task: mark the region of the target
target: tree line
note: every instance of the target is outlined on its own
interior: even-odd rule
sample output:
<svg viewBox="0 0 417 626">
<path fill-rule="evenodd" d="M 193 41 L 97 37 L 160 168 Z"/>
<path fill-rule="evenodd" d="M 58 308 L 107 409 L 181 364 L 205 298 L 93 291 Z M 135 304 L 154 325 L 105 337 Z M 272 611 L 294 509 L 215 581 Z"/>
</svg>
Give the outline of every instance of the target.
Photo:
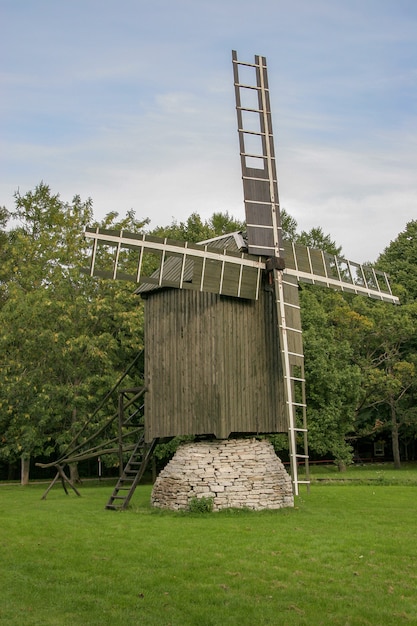
<svg viewBox="0 0 417 626">
<path fill-rule="evenodd" d="M 143 305 L 129 283 L 91 278 L 83 271 L 88 264 L 89 247 L 83 235 L 85 226 L 90 225 L 196 242 L 245 228 L 245 224 L 220 211 L 204 222 L 196 212 L 184 222 L 177 222 L 149 231 L 149 218 L 138 219 L 132 210 L 122 217 L 114 211 L 98 222 L 94 218 L 92 201 L 76 197 L 66 203 L 43 182 L 25 194 L 15 192 L 13 209 L 0 208 L 0 462 L 12 467 L 20 462 L 27 479 L 30 458 L 54 459 L 58 457 L 143 345 Z M 400 296 L 402 304 L 397 306 L 305 285 L 300 289 L 306 369 L 306 378 L 310 451 L 313 456 L 334 459 L 341 468 L 352 461 L 357 442 L 364 438 L 390 441 L 395 466 L 399 468 L 402 458 L 413 457 L 417 432 L 416 386 L 417 340 L 417 221 L 412 221 L 377 259 L 376 267 L 389 273 L 395 293 Z M 319 227 L 299 232 L 297 222 L 284 210 L 282 220 L 286 238 L 339 255 L 342 249 Z M 287 445 L 285 437 L 275 436 L 271 438 L 279 452 Z M 157 451 L 160 457 L 169 453 L 172 447 L 162 446 Z"/>
</svg>

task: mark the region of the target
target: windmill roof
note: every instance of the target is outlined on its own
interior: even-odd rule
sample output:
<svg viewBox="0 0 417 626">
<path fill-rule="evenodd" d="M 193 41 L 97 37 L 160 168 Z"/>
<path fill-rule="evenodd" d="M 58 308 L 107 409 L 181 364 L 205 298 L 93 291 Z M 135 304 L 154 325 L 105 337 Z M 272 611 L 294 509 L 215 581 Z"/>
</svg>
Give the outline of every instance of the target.
<svg viewBox="0 0 417 626">
<path fill-rule="evenodd" d="M 240 231 L 226 234 L 213 238 L 199 242 L 200 245 L 206 245 L 211 248 L 224 249 L 233 251 L 242 252 L 247 251 L 247 244 L 245 234 Z"/>
</svg>

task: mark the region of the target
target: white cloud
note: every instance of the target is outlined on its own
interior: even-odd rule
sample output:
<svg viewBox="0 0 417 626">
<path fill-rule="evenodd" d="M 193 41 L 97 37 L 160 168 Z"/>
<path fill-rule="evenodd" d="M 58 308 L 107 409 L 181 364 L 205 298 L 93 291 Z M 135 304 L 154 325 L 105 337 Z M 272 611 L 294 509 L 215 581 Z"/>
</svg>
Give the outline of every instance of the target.
<svg viewBox="0 0 417 626">
<path fill-rule="evenodd" d="M 307 230 L 314 226 L 320 226 L 342 245 L 345 254 L 357 261 L 374 260 L 416 214 L 417 202 L 417 187 L 414 168 L 417 158 L 417 151 L 411 154 L 391 153 L 382 154 L 363 147 L 357 151 L 345 151 L 324 146 L 320 148 L 303 146 L 291 152 L 281 171 L 281 202 L 298 221 L 300 228 Z"/>
<path fill-rule="evenodd" d="M 0 204 L 12 205 L 15 188 L 30 189 L 43 179 L 65 198 L 92 196 L 97 214 L 134 207 L 140 217 L 151 217 L 153 225 L 186 219 L 193 210 L 208 218 L 214 210 L 226 210 L 242 220 L 243 209 L 230 56 L 230 48 L 237 48 L 240 59 L 251 61 L 254 53 L 267 55 L 268 61 L 281 202 L 304 230 L 319 225 L 343 246 L 346 255 L 358 260 L 374 259 L 416 213 L 417 122 L 414 104 L 416 99 L 417 6 L 406 2 L 324 0 L 306 1 L 260 0 L 256 14 L 249 0 L 194 2 L 190 0 L 157 0 L 146 4 L 128 0 L 119 3 L 91 0 L 78 4 L 58 4 L 44 0 L 25 10 L 15 2 L 8 3 L 2 44 L 5 51 L 0 86 L 2 90 L 0 125 Z"/>
</svg>

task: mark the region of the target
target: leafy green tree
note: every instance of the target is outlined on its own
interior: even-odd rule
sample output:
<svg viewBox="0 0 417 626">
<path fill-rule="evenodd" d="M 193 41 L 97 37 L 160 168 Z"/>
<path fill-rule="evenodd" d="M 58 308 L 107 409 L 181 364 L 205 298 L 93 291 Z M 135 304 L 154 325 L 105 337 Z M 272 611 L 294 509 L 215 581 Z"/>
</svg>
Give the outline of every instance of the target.
<svg viewBox="0 0 417 626">
<path fill-rule="evenodd" d="M 340 307 L 344 307 L 343 295 L 326 289 L 305 287 L 301 290 L 301 304 L 305 358 L 306 366 L 307 416 L 309 431 L 309 445 L 312 451 L 321 456 L 332 455 L 341 470 L 352 460 L 352 448 L 347 439 L 347 435 L 353 431 L 357 403 L 359 398 L 361 375 L 359 367 L 353 362 L 353 351 L 348 338 L 339 329 L 335 321 L 335 311 Z"/>
<path fill-rule="evenodd" d="M 398 308 L 365 298 L 323 292 L 320 297 L 322 324 L 318 316 L 315 323 L 320 327 L 320 337 L 314 337 L 309 326 L 312 311 L 316 310 L 310 301 L 306 306 L 306 296 L 313 290 L 304 288 L 302 294 L 302 310 L 304 319 L 304 336 L 307 370 L 307 385 L 310 437 L 312 448 L 317 450 L 317 438 L 331 442 L 330 432 L 326 434 L 326 424 L 330 423 L 328 416 L 329 406 L 335 419 L 331 428 L 332 432 L 347 435 L 347 439 L 389 431 L 391 440 L 395 466 L 400 467 L 400 438 L 413 437 L 417 431 L 415 404 L 416 392 L 415 369 L 417 365 L 416 325 L 417 321 L 415 298 L 417 293 L 415 280 L 417 256 L 417 222 L 410 222 L 406 228 L 378 259 L 377 267 L 390 273 L 393 280 L 395 292 L 403 295 L 402 300 L 409 303 Z M 340 248 L 319 228 L 297 236 L 297 241 L 313 247 L 318 247 L 334 254 L 340 254 Z M 339 401 L 331 392 L 337 393 L 338 388 L 343 400 L 343 410 L 338 411 Z M 325 358 L 320 359 L 320 355 L 332 360 L 332 365 L 325 363 Z M 318 401 L 321 410 L 314 413 Z M 338 384 L 334 388 L 329 381 L 334 381 Z M 314 388 L 321 390 L 315 397 Z M 320 339 L 328 346 L 321 346 Z M 343 394 L 350 389 L 348 397 Z M 321 292 L 315 290 L 316 297 Z"/>
<path fill-rule="evenodd" d="M 417 417 L 415 409 L 417 398 L 417 387 L 413 371 L 417 364 L 417 319 L 416 315 L 417 297 L 417 220 L 411 220 L 379 257 L 376 265 L 377 269 L 385 271 L 389 274 L 394 292 L 400 297 L 401 306 L 393 309 L 372 305 L 367 313 L 374 324 L 373 331 L 367 339 L 368 350 L 373 360 L 374 369 L 379 368 L 368 379 L 367 392 L 373 403 L 368 414 L 377 415 L 376 419 L 381 428 L 389 426 L 392 431 L 393 452 L 395 463 L 398 467 L 400 463 L 399 438 L 405 443 L 407 437 L 415 438 L 417 434 Z"/>
<path fill-rule="evenodd" d="M 74 269 L 85 244 L 81 244 L 83 225 L 91 219 L 91 202 L 81 203 L 80 197 L 75 197 L 71 205 L 62 203 L 58 195 L 52 195 L 48 186 L 42 183 L 32 192 L 22 196 L 19 191 L 15 193 L 15 209 L 9 213 L 14 225 L 7 235 L 4 247 L 4 270 L 3 295 L 4 303 L 1 313 L 1 343 L 2 365 L 0 374 L 3 378 L 1 388 L 2 406 L 8 406 L 1 417 L 9 416 L 7 427 L 3 427 L 3 437 L 2 456 L 8 458 L 21 452 L 24 468 L 32 452 L 39 452 L 39 444 L 33 432 L 43 433 L 48 411 L 43 402 L 40 381 L 36 382 L 42 369 L 39 365 L 50 352 L 45 335 L 45 329 L 49 316 L 43 305 L 50 307 L 58 281 L 74 281 Z M 36 339 L 36 347 L 29 356 L 30 335 Z M 20 437 L 16 422 L 21 422 Z"/>
<path fill-rule="evenodd" d="M 5 283 L 8 277 L 7 274 L 7 262 L 6 264 L 7 256 L 7 242 L 8 238 L 7 235 L 6 228 L 9 218 L 9 213 L 5 207 L 0 207 L 0 308 L 5 298 L 6 288 Z"/>
<path fill-rule="evenodd" d="M 7 234 L 6 251 L 9 278 L 3 283 L 5 300 L 0 312 L 0 379 L 0 421 L 3 435 L 0 456 L 10 462 L 20 456 L 27 463 L 31 455 L 59 453 L 106 392 L 112 387 L 119 371 L 123 370 L 142 344 L 143 312 L 137 297 L 132 292 L 132 286 L 124 283 L 92 279 L 81 271 L 88 265 L 88 244 L 83 236 L 84 226 L 92 221 L 91 201 L 82 202 L 78 195 L 68 204 L 52 193 L 47 185 L 41 183 L 35 190 L 23 195 L 16 193 L 16 209 L 11 213 L 15 224 Z M 107 215 L 103 223 L 107 227 L 141 229 L 148 221 L 138 222 L 130 211 L 121 221 L 116 213 Z"/>
<path fill-rule="evenodd" d="M 283 234 L 284 239 L 291 241 L 296 241 L 297 237 L 297 228 L 298 226 L 296 221 L 286 210 L 282 208 L 280 212 L 281 214 L 281 223 Z"/>
<path fill-rule="evenodd" d="M 361 376 L 360 369 L 353 361 L 353 351 L 348 337 L 340 333 L 334 318 L 336 310 L 341 309 L 347 311 L 349 307 L 342 294 L 325 289 L 304 285 L 300 292 L 306 371 L 307 416 L 309 432 L 309 446 L 313 452 L 321 456 L 332 454 L 341 470 L 352 460 L 352 448 L 347 438 L 354 428 L 355 410 L 359 396 Z M 309 247 L 320 249 L 334 255 L 341 255 L 341 247 L 319 227 L 315 227 L 308 231 L 298 232 L 297 222 L 283 209 L 281 213 L 284 238 Z M 276 438 L 279 442 L 282 446 L 282 438 Z"/>
<path fill-rule="evenodd" d="M 402 304 L 403 303 L 417 300 L 417 220 L 413 220 L 406 225 L 406 229 L 396 237 L 379 257 L 376 266 L 377 268 L 387 272 L 395 286 L 400 286 Z"/>
<path fill-rule="evenodd" d="M 203 222 L 200 216 L 196 213 L 191 214 L 187 220 L 179 223 L 174 220 L 169 227 L 159 227 L 151 231 L 153 235 L 161 237 L 168 237 L 175 240 L 182 241 L 187 241 L 195 243 L 233 232 L 246 229 L 244 223 L 236 220 L 227 213 L 215 212 L 210 219 Z"/>
<path fill-rule="evenodd" d="M 296 242 L 312 248 L 323 250 L 331 254 L 339 256 L 341 255 L 341 247 L 336 244 L 331 238 L 329 234 L 325 235 L 321 227 L 314 227 L 309 231 L 302 231 L 296 238 Z"/>
<path fill-rule="evenodd" d="M 417 355 L 411 347 L 416 332 L 417 312 L 416 303 L 395 307 L 362 298 L 354 298 L 352 305 L 352 313 L 351 320 L 356 313 L 356 333 L 351 335 L 351 344 L 355 347 L 356 359 L 361 368 L 363 379 L 357 420 L 361 430 L 368 428 L 368 432 L 380 432 L 388 429 L 391 435 L 393 456 L 395 467 L 399 468 L 401 463 L 399 441 L 403 425 L 408 423 L 413 412 L 415 383 L 415 370 L 417 363 Z"/>
</svg>

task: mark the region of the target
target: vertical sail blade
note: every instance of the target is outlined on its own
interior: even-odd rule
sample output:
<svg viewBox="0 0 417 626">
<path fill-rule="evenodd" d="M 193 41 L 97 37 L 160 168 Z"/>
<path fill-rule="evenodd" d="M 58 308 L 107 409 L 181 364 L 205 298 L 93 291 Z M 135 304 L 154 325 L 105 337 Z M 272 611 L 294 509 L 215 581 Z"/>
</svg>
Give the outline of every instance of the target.
<svg viewBox="0 0 417 626">
<path fill-rule="evenodd" d="M 232 52 L 239 141 L 249 253 L 269 257 L 283 257 L 282 231 L 280 220 L 278 191 L 268 83 L 266 58 L 255 55 L 255 63 L 238 62 L 236 50 Z"/>
<path fill-rule="evenodd" d="M 294 495 L 298 495 L 299 483 L 309 483 L 306 402 L 303 347 L 300 310 L 297 279 L 279 270 L 274 270 L 273 273 L 278 324 L 278 331 L 281 357 L 284 380 L 284 393 L 288 426 L 290 461 L 292 481 Z M 301 461 L 305 464 L 305 480 L 300 480 L 298 476 L 298 466 Z M 298 438 L 302 439 L 303 454 L 297 452 Z"/>
<path fill-rule="evenodd" d="M 244 63 L 237 60 L 237 53 L 232 51 L 236 105 L 247 231 L 249 253 L 267 257 L 266 268 L 273 279 L 278 323 L 277 330 L 279 339 L 284 380 L 284 395 L 289 441 L 292 481 L 294 494 L 298 495 L 299 482 L 309 483 L 304 367 L 297 278 L 284 274 L 284 249 L 280 216 L 277 179 L 266 62 L 265 57 L 255 56 L 255 63 Z M 300 481 L 298 477 L 298 463 L 302 459 L 306 466 L 306 481 Z M 297 439 L 303 434 L 304 449 L 303 454 L 297 453 Z"/>
</svg>

